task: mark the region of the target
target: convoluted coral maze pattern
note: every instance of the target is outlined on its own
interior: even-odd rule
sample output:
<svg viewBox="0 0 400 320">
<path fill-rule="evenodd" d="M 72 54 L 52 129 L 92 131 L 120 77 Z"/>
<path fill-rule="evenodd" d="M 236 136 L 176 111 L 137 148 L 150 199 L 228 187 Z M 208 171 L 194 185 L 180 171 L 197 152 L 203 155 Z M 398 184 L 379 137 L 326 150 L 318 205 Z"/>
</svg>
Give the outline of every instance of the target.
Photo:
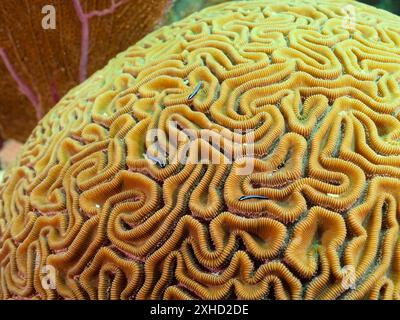
<svg viewBox="0 0 400 320">
<path fill-rule="evenodd" d="M 16 165 L 7 171 L 0 189 L 0 298 L 89 299 L 400 299 L 400 293 L 400 18 L 387 12 L 350 1 L 281 1 L 230 2 L 208 8 L 172 25 L 159 29 L 110 61 L 106 67 L 69 92 L 38 125 L 24 147 Z M 185 129 L 233 132 L 242 128 L 242 140 L 253 128 L 254 154 L 229 163 L 162 163 L 147 155 L 153 144 L 148 132 L 156 127 L 167 134 L 157 140 L 159 145 L 168 144 L 167 133 L 176 130 L 182 140 L 188 139 Z M 44 288 L 42 268 L 49 265 L 56 269 L 56 288 Z M 356 19 L 354 26 L 345 25 L 346 11 L 342 8 L 350 3 L 355 7 Z M 355 286 L 344 286 L 344 267 L 354 267 Z M 218 155 L 231 146 L 227 143 L 217 150 L 199 136 L 196 141 Z M 245 176 L 237 172 L 248 161 L 254 161 L 254 170 Z M 182 143 L 170 146 L 170 152 L 181 152 Z"/>
</svg>

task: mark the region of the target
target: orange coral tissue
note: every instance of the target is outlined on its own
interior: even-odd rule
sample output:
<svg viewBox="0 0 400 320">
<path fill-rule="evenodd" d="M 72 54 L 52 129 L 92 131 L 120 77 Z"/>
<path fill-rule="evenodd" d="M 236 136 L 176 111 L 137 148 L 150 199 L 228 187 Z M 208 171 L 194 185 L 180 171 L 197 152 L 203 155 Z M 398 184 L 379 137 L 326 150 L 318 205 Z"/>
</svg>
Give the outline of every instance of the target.
<svg viewBox="0 0 400 320">
<path fill-rule="evenodd" d="M 41 120 L 22 149 L 15 165 L 6 171 L 0 189 L 0 298 L 81 299 L 267 299 L 400 299 L 400 243 L 399 239 L 400 205 L 400 17 L 354 1 L 300 0 L 260 1 L 228 2 L 208 8 L 152 33 L 110 61 L 106 67 L 72 90 Z M 348 5 L 353 7 L 354 16 L 347 16 Z"/>
</svg>

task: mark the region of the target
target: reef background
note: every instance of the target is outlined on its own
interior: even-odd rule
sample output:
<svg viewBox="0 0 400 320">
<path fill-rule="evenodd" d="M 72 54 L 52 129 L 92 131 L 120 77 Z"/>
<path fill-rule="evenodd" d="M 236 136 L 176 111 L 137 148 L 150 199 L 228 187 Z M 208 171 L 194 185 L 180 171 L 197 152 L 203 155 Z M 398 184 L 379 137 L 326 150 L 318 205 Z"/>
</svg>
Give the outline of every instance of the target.
<svg viewBox="0 0 400 320">
<path fill-rule="evenodd" d="M 363 0 L 359 2 L 362 2 L 371 5 L 375 6 L 375 7 L 383 9 L 396 14 L 399 15 L 400 15 L 400 1 L 398 0 Z"/>
</svg>

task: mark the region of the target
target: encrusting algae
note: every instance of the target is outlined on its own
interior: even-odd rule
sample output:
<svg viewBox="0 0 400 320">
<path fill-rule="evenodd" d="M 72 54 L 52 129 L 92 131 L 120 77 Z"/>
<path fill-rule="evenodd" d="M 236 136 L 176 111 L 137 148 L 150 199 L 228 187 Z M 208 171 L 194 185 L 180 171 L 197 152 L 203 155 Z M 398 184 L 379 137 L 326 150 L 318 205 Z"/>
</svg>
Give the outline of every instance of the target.
<svg viewBox="0 0 400 320">
<path fill-rule="evenodd" d="M 263 1 L 229 2 L 208 8 L 154 32 L 110 61 L 106 67 L 72 90 L 41 120 L 24 146 L 15 166 L 6 171 L 0 190 L 0 298 L 81 299 L 266 299 L 400 299 L 400 243 L 399 238 L 400 204 L 400 17 L 353 1 L 269 0 Z M 250 131 L 253 137 L 253 154 L 234 159 L 233 163 L 175 162 L 173 156 L 185 154 L 192 160 L 200 145 L 219 159 L 225 159 L 224 150 L 237 151 L 242 147 L 227 141 L 234 136 L 243 142 Z M 44 288 L 42 269 L 48 265 L 56 270 L 54 287 Z M 222 139 L 218 149 L 200 134 L 201 129 Z M 356 19 L 349 23 L 344 6 L 354 6 Z M 354 269 L 354 284 L 346 286 L 345 271 Z M 255 166 L 247 175 L 238 173 L 245 163 Z M 165 133 L 154 139 L 150 136 L 153 128 Z M 170 132 L 180 136 L 177 144 L 169 140 Z M 184 149 L 188 140 L 194 141 L 194 147 Z M 159 150 L 168 150 L 161 158 Z"/>
</svg>

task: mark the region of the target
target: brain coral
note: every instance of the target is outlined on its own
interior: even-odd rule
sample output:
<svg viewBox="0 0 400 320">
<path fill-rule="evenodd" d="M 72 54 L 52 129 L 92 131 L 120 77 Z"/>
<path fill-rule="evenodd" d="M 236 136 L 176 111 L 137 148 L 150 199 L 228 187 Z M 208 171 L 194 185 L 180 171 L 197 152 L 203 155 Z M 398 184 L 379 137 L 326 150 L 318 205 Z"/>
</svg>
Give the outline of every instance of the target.
<svg viewBox="0 0 400 320">
<path fill-rule="evenodd" d="M 24 146 L 17 165 L 6 172 L 0 191 L 0 297 L 5 298 L 144 299 L 229 298 L 252 299 L 400 299 L 400 249 L 399 232 L 400 210 L 400 17 L 351 1 L 357 20 L 348 22 L 347 0 L 268 1 L 229 2 L 208 8 L 151 34 L 110 61 L 106 67 L 72 90 L 42 119 Z M 200 145 L 221 159 L 225 149 L 244 149 L 244 143 L 228 143 L 233 136 L 244 142 L 251 133 L 254 152 L 235 158 L 233 162 L 170 161 L 172 155 L 185 154 L 189 157 L 197 152 Z M 205 131 L 222 139 L 218 149 L 200 132 Z M 43 286 L 43 278 L 49 276 L 50 265 L 53 269 L 54 286 Z M 240 170 L 248 163 L 254 164 L 252 172 L 241 174 Z M 167 140 L 172 131 L 179 135 L 178 144 Z M 161 159 L 159 150 L 168 150 L 168 157 Z M 165 133 L 152 138 L 153 128 Z M 190 139 L 195 147 L 184 149 Z"/>
</svg>

